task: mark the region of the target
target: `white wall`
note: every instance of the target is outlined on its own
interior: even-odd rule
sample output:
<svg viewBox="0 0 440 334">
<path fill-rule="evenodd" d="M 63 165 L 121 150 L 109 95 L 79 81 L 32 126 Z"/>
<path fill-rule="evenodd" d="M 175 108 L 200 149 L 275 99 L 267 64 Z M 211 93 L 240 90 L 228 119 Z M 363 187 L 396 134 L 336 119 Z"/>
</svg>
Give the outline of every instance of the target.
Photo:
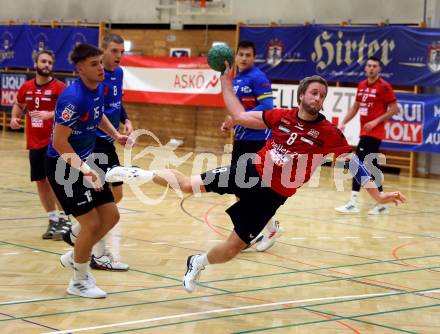
<svg viewBox="0 0 440 334">
<path fill-rule="evenodd" d="M 172 10 L 163 9 L 159 10 L 155 9 L 161 4 L 165 6 L 174 3 L 174 0 L 11 0 L 0 0 L 0 21 L 17 20 L 62 20 L 66 21 L 76 20 L 92 22 L 109 21 L 116 23 L 168 23 L 172 21 L 181 21 L 185 24 L 193 23 L 208 24 L 233 24 L 237 22 L 254 23 L 302 23 L 306 21 L 321 23 L 338 23 L 349 20 L 353 23 L 376 23 L 388 20 L 392 23 L 420 23 L 423 19 L 424 0 L 279 0 L 232 0 L 232 14 L 225 16 L 193 16 L 175 17 Z M 439 9 L 438 4 L 440 0 L 427 0 L 429 18 Z"/>
</svg>

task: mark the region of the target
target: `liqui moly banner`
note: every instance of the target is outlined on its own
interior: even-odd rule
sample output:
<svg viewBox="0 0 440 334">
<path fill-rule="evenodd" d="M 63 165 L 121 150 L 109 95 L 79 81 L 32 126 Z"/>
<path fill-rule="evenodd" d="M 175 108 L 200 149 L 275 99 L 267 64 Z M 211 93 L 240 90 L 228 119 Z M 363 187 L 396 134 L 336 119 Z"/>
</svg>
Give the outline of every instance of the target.
<svg viewBox="0 0 440 334">
<path fill-rule="evenodd" d="M 124 101 L 128 102 L 145 103 L 220 107 L 224 106 L 223 99 L 221 94 L 220 73 L 209 68 L 206 57 L 180 58 L 151 57 L 139 56 L 125 56 L 122 61 L 122 65 L 124 72 Z"/>
<path fill-rule="evenodd" d="M 386 137 L 382 143 L 381 148 L 385 149 L 398 150 L 440 153 L 440 96 L 407 94 L 398 93 L 396 94 L 399 113 L 395 115 L 385 123 Z M 324 104 L 324 109 L 323 113 L 329 121 L 336 125 L 340 124 L 347 113 L 350 109 L 355 100 L 356 88 L 329 87 L 328 94 Z M 298 105 L 296 101 L 297 85 L 292 85 L 272 84 L 275 108 L 290 108 Z M 350 145 L 357 146 L 359 139 L 360 127 L 359 112 L 347 125 L 344 133 Z"/>
<path fill-rule="evenodd" d="M 397 93 L 396 96 L 399 109 L 399 113 L 395 115 L 385 124 L 386 138 L 383 142 L 381 148 L 388 149 L 440 153 L 440 96 L 405 94 Z"/>
<path fill-rule="evenodd" d="M 5 73 L 0 75 L 1 79 L 1 84 L 0 88 L 1 100 L 0 105 L 8 107 L 12 106 L 16 100 L 16 98 L 19 89 L 22 85 L 27 79 L 25 74 L 7 74 Z"/>
</svg>

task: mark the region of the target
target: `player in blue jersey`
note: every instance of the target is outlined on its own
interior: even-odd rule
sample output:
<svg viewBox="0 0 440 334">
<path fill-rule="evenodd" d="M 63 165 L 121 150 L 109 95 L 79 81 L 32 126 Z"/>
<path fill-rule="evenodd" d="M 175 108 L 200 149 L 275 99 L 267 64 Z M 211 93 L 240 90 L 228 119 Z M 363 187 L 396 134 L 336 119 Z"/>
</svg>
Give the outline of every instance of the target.
<svg viewBox="0 0 440 334">
<path fill-rule="evenodd" d="M 105 78 L 103 83 L 104 89 L 104 113 L 115 128 L 118 129 L 121 122 L 123 125 L 123 133 L 129 136 L 133 129 L 131 123 L 123 107 L 122 102 L 123 71 L 120 67 L 120 63 L 124 52 L 124 40 L 118 35 L 114 34 L 110 34 L 104 37 L 102 45 L 103 49 L 103 61 L 105 74 Z M 126 271 L 130 268 L 127 264 L 117 261 L 106 247 L 106 243 L 105 236 L 93 246 L 90 264 L 93 269 L 116 271 Z M 94 152 L 106 155 L 105 160 L 98 163 L 100 169 L 104 171 L 113 166 L 120 165 L 113 138 L 98 128 L 95 148 Z M 81 229 L 81 225 L 77 223 L 72 226 L 70 231 L 62 237 L 69 244 L 73 245 Z M 123 195 L 122 182 L 110 183 L 110 187 L 116 204 L 121 201 Z"/>
<path fill-rule="evenodd" d="M 106 293 L 96 286 L 96 282 L 89 270 L 89 260 L 93 245 L 105 235 L 119 220 L 119 213 L 108 185 L 104 181 L 104 172 L 95 164 L 93 152 L 95 147 L 96 133 L 98 127 L 121 144 L 125 144 L 128 137 L 118 133 L 104 114 L 104 88 L 101 83 L 104 79 L 104 67 L 102 63 L 102 51 L 93 45 L 85 44 L 77 45 L 71 55 L 71 60 L 75 64 L 80 77 L 59 96 L 55 111 L 54 124 L 50 143 L 48 147 L 46 163 L 47 176 L 56 196 L 66 213 L 74 216 L 81 225 L 81 230 L 75 242 L 74 249 L 61 256 L 60 260 L 63 265 L 73 269 L 73 274 L 67 289 L 67 293 L 90 298 L 106 298 Z"/>
<path fill-rule="evenodd" d="M 273 99 L 272 94 L 271 83 L 263 71 L 254 66 L 256 55 L 256 48 L 254 42 L 243 40 L 238 43 L 235 61 L 238 70 L 233 82 L 234 91 L 239 100 L 246 111 L 264 111 L 273 109 Z M 271 134 L 270 128 L 265 130 L 247 128 L 240 125 L 234 125 L 231 118 L 229 116 L 222 125 L 220 130 L 227 132 L 234 128 L 234 140 L 231 163 L 236 165 L 240 158 L 244 160 L 248 159 L 252 153 L 255 153 L 265 146 L 266 140 L 270 138 Z M 278 220 L 271 218 L 262 233 L 253 240 L 250 244 L 256 244 L 257 251 L 264 251 L 270 248 L 281 234 L 281 230 Z"/>
</svg>

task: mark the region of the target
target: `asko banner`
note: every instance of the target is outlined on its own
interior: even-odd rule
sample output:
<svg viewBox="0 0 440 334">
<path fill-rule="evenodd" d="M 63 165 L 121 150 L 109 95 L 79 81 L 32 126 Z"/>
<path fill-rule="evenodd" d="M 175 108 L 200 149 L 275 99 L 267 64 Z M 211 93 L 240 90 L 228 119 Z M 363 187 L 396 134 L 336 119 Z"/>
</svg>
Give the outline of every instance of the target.
<svg viewBox="0 0 440 334">
<path fill-rule="evenodd" d="M 423 152 L 440 153 L 440 97 L 438 96 L 397 93 L 396 95 L 399 113 L 395 115 L 385 123 L 386 137 L 382 143 L 381 148 L 386 149 Z M 330 87 L 324 105 L 323 113 L 329 121 L 336 125 L 340 123 L 350 109 L 355 100 L 356 88 Z M 272 84 L 275 108 L 290 108 L 298 105 L 296 101 L 297 85 L 292 85 Z M 350 145 L 357 146 L 359 139 L 360 127 L 359 112 L 347 125 L 344 133 Z"/>
<path fill-rule="evenodd" d="M 136 56 L 125 56 L 122 61 L 122 65 L 124 72 L 124 95 L 123 100 L 127 102 L 182 105 L 203 106 L 220 107 L 224 106 L 223 99 L 221 94 L 220 73 L 209 68 L 206 57 L 180 58 L 175 58 Z"/>
</svg>

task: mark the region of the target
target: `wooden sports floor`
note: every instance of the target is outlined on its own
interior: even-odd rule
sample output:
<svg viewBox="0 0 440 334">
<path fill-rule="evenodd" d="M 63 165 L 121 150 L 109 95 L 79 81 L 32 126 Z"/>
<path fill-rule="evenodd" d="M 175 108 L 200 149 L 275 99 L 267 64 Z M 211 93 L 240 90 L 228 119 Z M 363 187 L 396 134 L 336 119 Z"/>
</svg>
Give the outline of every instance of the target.
<svg viewBox="0 0 440 334">
<path fill-rule="evenodd" d="M 142 203 L 128 186 L 124 186 L 125 196 L 120 205 L 121 221 L 108 237 L 109 246 L 116 257 L 130 264 L 131 270 L 125 273 L 93 271 L 99 286 L 109 293 L 105 300 L 93 300 L 70 296 L 65 293 L 70 273 L 60 265 L 59 256 L 69 249 L 64 242 L 40 239 L 47 226 L 46 215 L 39 202 L 35 185 L 30 183 L 28 161 L 23 134 L 3 132 L 0 142 L 1 204 L 0 231 L 0 333 L 260 333 L 440 333 L 440 181 L 386 175 L 385 190 L 398 189 L 407 194 L 408 202 L 403 206 L 390 208 L 389 216 L 373 217 L 366 214 L 372 203 L 362 191 L 362 210 L 359 215 L 349 216 L 336 213 L 333 208 L 345 202 L 349 195 L 350 181 L 345 182 L 345 191 L 336 191 L 330 168 L 322 168 L 319 187 L 305 186 L 279 210 L 277 217 L 284 228 L 284 233 L 275 246 L 265 253 L 248 250 L 229 263 L 209 266 L 203 271 L 199 288 L 192 294 L 186 293 L 180 286 L 187 256 L 208 249 L 227 236 L 232 226 L 223 210 L 234 201 L 234 197 L 211 194 L 180 197 L 172 190 L 156 205 Z M 162 188 L 149 184 L 141 187 L 144 198 L 157 199 L 164 193 Z M 189 160 L 178 168 L 190 173 L 192 166 Z M 139 163 L 148 168 L 151 157 L 145 156 Z M 187 152 L 178 152 L 176 156 L 183 156 Z"/>
</svg>

